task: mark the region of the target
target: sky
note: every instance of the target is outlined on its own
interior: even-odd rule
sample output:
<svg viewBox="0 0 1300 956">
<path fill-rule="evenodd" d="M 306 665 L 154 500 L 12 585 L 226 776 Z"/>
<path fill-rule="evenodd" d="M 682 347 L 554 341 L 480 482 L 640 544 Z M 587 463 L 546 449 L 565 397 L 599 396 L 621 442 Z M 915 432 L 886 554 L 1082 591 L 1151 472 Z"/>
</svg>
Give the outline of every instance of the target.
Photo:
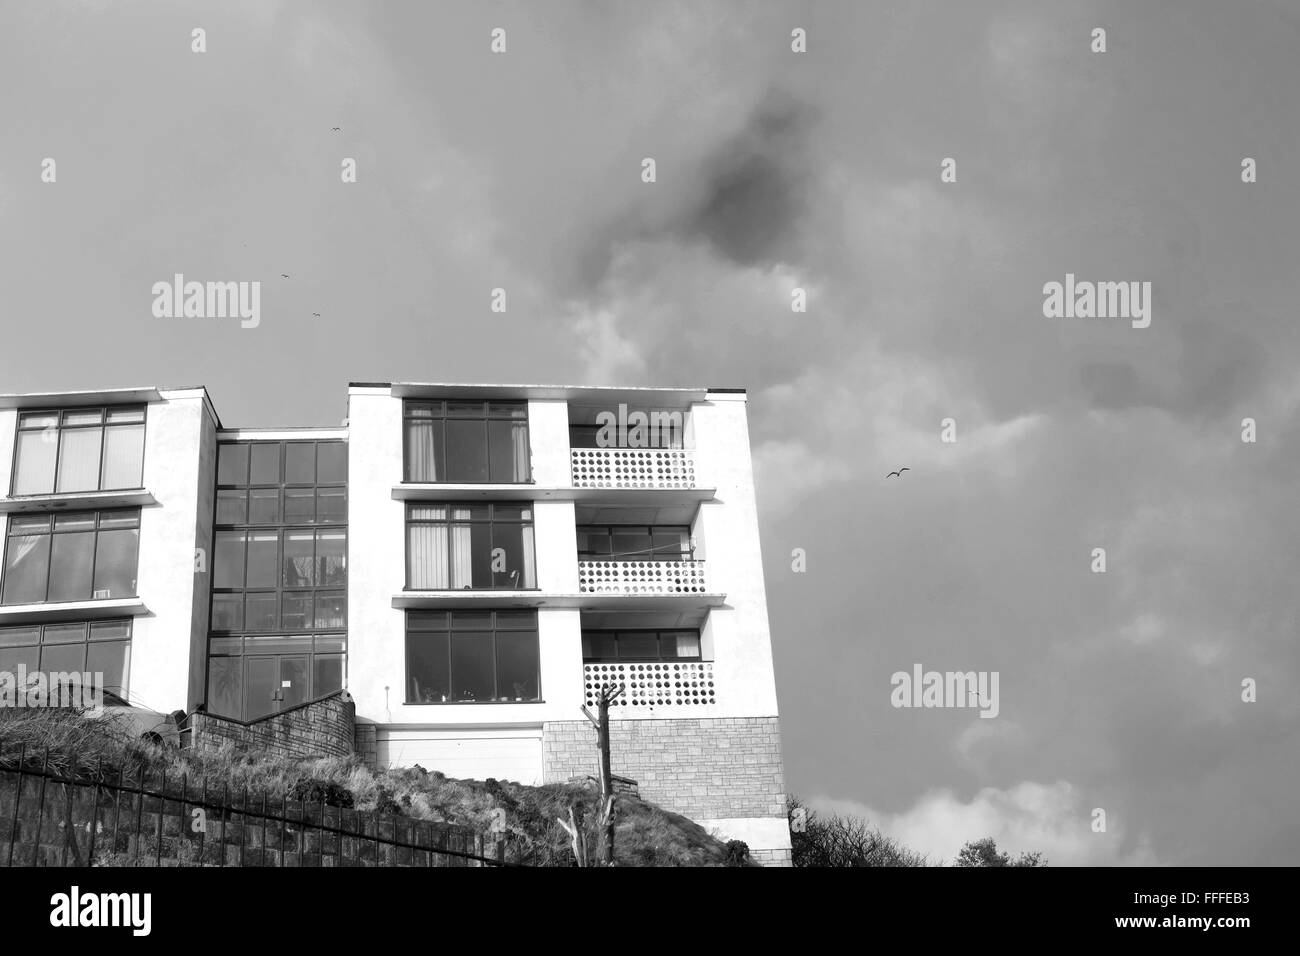
<svg viewBox="0 0 1300 956">
<path fill-rule="evenodd" d="M 992 835 L 1004 851 L 1042 850 L 1054 865 L 1300 863 L 1300 659 L 1296 573 L 1300 565 L 1300 330 L 1298 304 L 1300 9 L 1284 1 L 1119 3 L 391 2 L 4 0 L 0 5 L 0 392 L 203 383 L 227 426 L 335 425 L 345 417 L 348 381 L 526 382 L 747 388 L 788 790 L 821 811 L 860 814 L 931 858 L 951 860 L 964 841 Z M 154 317 L 151 287 L 173 277 L 262 282 L 261 321 Z M 892 706 L 892 673 L 924 669 L 999 673 L 1000 713 Z M 1151 320 L 1044 316 L 1044 284 L 1078 280 L 1151 282 Z M 791 311 L 792 289 L 807 291 L 807 312 Z M 492 29 L 505 29 L 506 52 L 491 52 Z M 506 289 L 506 312 L 491 311 L 494 288 Z M 1242 182 L 1243 158 L 1255 160 L 1256 182 Z"/>
</svg>

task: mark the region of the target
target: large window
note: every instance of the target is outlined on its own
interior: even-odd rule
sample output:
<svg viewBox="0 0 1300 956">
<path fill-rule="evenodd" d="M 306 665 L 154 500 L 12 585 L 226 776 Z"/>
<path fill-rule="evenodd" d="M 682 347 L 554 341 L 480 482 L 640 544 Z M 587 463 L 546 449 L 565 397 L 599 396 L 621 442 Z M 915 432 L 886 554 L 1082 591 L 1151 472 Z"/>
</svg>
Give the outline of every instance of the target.
<svg viewBox="0 0 1300 956">
<path fill-rule="evenodd" d="M 412 505 L 407 509 L 407 588 L 413 590 L 474 589 L 514 590 L 536 588 L 534 541 L 531 506 L 514 504 L 454 504 Z"/>
<path fill-rule="evenodd" d="M 300 704 L 340 689 L 343 685 L 347 637 L 342 634 L 308 634 L 293 635 L 256 635 L 212 637 L 209 644 L 207 707 L 209 712 L 246 720 L 254 720 Z"/>
<path fill-rule="evenodd" d="M 20 664 L 29 673 L 38 671 L 44 674 L 74 672 L 102 675 L 102 689 L 115 693 L 124 699 L 128 697 L 132 627 L 131 619 L 122 620 L 34 625 L 0 628 L 0 673 L 16 674 Z"/>
<path fill-rule="evenodd" d="M 19 415 L 11 495 L 17 496 L 67 492 L 132 489 L 141 488 L 146 406 L 139 405 L 24 412 Z"/>
<path fill-rule="evenodd" d="M 678 561 L 691 559 L 690 528 L 685 526 L 650 526 L 628 525 L 598 526 L 587 525 L 577 527 L 578 550 L 580 559 L 587 560 L 605 559 L 610 560 L 651 560 Z"/>
<path fill-rule="evenodd" d="M 347 450 L 344 441 L 223 442 L 219 447 L 208 671 L 208 711 L 247 720 L 261 717 L 342 688 L 346 656 L 347 600 Z"/>
<path fill-rule="evenodd" d="M 641 630 L 584 631 L 582 637 L 584 662 L 654 662 L 697 661 L 701 659 L 700 637 L 698 630 Z"/>
<path fill-rule="evenodd" d="M 530 481 L 530 459 L 526 402 L 448 401 L 407 401 L 404 406 L 404 480 L 408 482 L 489 483 L 521 483 Z"/>
<path fill-rule="evenodd" d="M 140 509 L 46 515 L 12 515 L 9 520 L 5 554 L 2 604 L 99 600 L 136 596 Z"/>
<path fill-rule="evenodd" d="M 535 611 L 458 611 L 442 612 L 408 611 L 406 625 L 407 703 L 531 702 L 540 700 L 540 688 L 537 616 Z"/>
</svg>

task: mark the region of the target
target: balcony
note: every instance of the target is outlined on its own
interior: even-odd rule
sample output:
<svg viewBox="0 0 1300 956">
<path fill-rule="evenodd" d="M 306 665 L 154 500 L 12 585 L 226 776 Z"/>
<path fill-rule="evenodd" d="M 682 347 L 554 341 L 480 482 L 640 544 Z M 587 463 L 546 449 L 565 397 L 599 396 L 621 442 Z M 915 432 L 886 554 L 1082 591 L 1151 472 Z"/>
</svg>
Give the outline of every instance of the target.
<svg viewBox="0 0 1300 956">
<path fill-rule="evenodd" d="M 702 595 L 708 593 L 705 581 L 704 562 L 699 560 L 657 561 L 597 560 L 578 560 L 579 591 L 582 594 L 635 595 Z"/>
<path fill-rule="evenodd" d="M 625 693 L 615 700 L 613 706 L 628 711 L 637 711 L 655 707 L 684 707 L 716 704 L 712 662 L 704 661 L 682 662 L 612 663 L 584 663 L 584 687 L 586 702 L 589 707 L 596 706 L 598 693 L 606 685 L 625 685 Z"/>
<path fill-rule="evenodd" d="M 571 448 L 572 481 L 574 488 L 603 490 L 648 489 L 674 491 L 697 490 L 694 455 L 691 450 L 654 448 L 643 449 L 629 448 Z"/>
</svg>

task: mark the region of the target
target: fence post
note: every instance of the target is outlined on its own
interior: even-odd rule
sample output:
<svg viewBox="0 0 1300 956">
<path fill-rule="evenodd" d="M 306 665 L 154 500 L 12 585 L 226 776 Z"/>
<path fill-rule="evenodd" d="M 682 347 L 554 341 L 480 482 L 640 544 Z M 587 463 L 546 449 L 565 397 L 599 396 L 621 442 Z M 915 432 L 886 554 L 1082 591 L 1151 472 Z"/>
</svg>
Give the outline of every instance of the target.
<svg viewBox="0 0 1300 956">
<path fill-rule="evenodd" d="M 138 863 L 141 854 L 144 798 L 145 780 L 145 768 L 142 762 L 140 768 L 139 781 L 136 796 L 136 823 L 134 833 L 134 852 L 133 856 L 134 862 Z"/>
<path fill-rule="evenodd" d="M 18 833 L 19 810 L 23 786 L 25 779 L 23 772 L 25 764 L 26 743 L 20 744 L 16 777 L 14 804 L 10 830 L 10 840 L 7 855 L 6 867 L 11 867 Z"/>
<path fill-rule="evenodd" d="M 164 832 L 164 822 L 166 799 L 166 767 L 162 772 L 157 819 L 156 858 L 156 867 L 161 867 L 162 848 Z"/>
<path fill-rule="evenodd" d="M 36 866 L 39 858 L 41 831 L 46 790 L 49 753 L 48 745 L 44 752 L 41 781 L 38 802 L 38 809 L 33 848 L 32 866 Z"/>
<path fill-rule="evenodd" d="M 225 851 L 227 839 L 227 830 L 230 815 L 228 812 L 229 802 L 228 798 L 229 792 L 229 782 L 223 784 L 221 807 L 221 833 L 219 847 L 220 855 L 219 866 L 224 868 L 226 859 Z"/>
<path fill-rule="evenodd" d="M 93 866 L 98 824 L 98 803 L 101 792 L 101 782 L 103 771 L 103 756 L 100 755 L 97 766 L 93 791 L 93 807 L 88 847 L 87 866 Z"/>
</svg>

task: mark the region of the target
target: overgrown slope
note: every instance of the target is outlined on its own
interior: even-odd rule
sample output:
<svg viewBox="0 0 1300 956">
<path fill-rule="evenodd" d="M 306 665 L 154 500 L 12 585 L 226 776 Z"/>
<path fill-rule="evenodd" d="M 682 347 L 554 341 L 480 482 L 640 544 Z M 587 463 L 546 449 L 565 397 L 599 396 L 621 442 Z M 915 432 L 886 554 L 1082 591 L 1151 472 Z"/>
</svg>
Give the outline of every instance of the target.
<svg viewBox="0 0 1300 956">
<path fill-rule="evenodd" d="M 27 763 L 39 766 L 48 749 L 50 770 L 65 776 L 113 781 L 121 771 L 133 782 L 143 773 L 156 786 L 165 771 L 169 784 L 178 786 L 183 774 L 192 792 L 206 780 L 209 794 L 228 786 L 231 795 L 246 793 L 256 803 L 264 795 L 271 801 L 307 798 L 356 809 L 394 813 L 414 819 L 468 826 L 481 833 L 489 832 L 497 808 L 505 810 L 508 861 L 540 866 L 573 865 L 569 838 L 556 819 L 579 806 L 590 821 L 594 817 L 599 795 L 589 785 L 557 784 L 535 787 L 508 782 L 459 780 L 420 767 L 372 772 L 356 757 L 299 761 L 225 751 L 214 753 L 173 750 L 123 738 L 110 721 L 86 719 L 68 711 L 0 709 L 0 766 L 15 766 L 23 744 L 27 749 Z M 728 866 L 728 848 L 690 820 L 633 797 L 619 797 L 616 819 L 616 864 L 636 866 Z"/>
</svg>

